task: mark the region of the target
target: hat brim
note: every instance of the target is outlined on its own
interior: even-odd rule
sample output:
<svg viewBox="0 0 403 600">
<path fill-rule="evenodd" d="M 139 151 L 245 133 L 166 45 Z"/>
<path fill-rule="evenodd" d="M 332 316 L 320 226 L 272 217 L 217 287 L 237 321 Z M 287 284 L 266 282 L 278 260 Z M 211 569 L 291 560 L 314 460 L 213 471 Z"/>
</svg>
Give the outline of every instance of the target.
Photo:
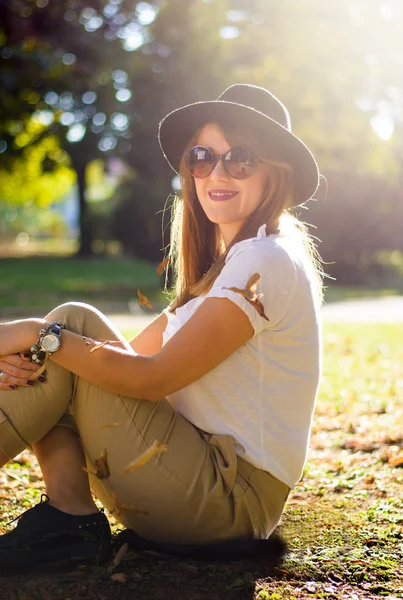
<svg viewBox="0 0 403 600">
<path fill-rule="evenodd" d="M 184 106 L 171 112 L 160 122 L 158 136 L 161 149 L 167 161 L 175 172 L 179 173 L 180 162 L 184 151 L 191 138 L 198 129 L 207 123 L 223 120 L 230 120 L 247 124 L 264 143 L 271 159 L 288 162 L 291 166 L 294 173 L 295 205 L 301 205 L 314 196 L 319 184 L 319 173 L 318 166 L 311 152 L 303 142 L 286 128 L 264 114 L 252 108 L 239 104 L 226 101 L 216 100 L 199 102 Z"/>
</svg>

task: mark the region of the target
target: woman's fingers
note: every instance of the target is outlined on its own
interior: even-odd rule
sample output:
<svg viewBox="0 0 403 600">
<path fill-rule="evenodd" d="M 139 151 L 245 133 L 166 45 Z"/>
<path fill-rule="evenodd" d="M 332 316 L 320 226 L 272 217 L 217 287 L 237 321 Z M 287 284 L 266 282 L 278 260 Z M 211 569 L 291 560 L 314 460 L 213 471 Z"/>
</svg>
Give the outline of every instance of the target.
<svg viewBox="0 0 403 600">
<path fill-rule="evenodd" d="M 17 377 L 6 372 L 0 368 L 0 389 L 6 390 L 9 389 L 15 389 L 18 387 L 29 387 L 34 385 L 34 381 L 26 378 Z"/>
<path fill-rule="evenodd" d="M 0 356 L 0 389 L 14 389 L 17 387 L 28 387 L 33 385 L 36 379 L 42 383 L 46 381 L 46 376 L 44 372 L 37 378 L 36 373 L 41 366 L 25 360 L 18 354 L 12 354 L 14 355 Z"/>
<path fill-rule="evenodd" d="M 0 365 L 5 363 L 10 366 L 14 368 L 21 369 L 25 371 L 35 373 L 41 366 L 29 360 L 23 358 L 18 354 L 12 354 L 5 356 L 0 356 Z"/>
</svg>

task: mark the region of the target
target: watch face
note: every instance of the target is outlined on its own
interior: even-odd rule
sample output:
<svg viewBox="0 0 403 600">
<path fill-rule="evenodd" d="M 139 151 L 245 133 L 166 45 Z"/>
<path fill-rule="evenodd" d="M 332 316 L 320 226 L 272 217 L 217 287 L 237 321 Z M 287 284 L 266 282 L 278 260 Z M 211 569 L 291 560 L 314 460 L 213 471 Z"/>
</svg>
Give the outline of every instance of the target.
<svg viewBox="0 0 403 600">
<path fill-rule="evenodd" d="M 42 348 L 46 351 L 50 352 L 54 352 L 59 349 L 60 345 L 60 338 L 56 335 L 50 333 L 46 335 L 45 335 L 41 343 Z"/>
</svg>

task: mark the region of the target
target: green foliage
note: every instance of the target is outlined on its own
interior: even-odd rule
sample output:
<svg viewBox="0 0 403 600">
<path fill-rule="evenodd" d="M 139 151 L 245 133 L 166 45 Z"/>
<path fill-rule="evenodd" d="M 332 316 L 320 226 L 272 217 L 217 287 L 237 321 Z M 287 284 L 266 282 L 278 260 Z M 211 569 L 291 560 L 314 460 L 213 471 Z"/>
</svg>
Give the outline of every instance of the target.
<svg viewBox="0 0 403 600">
<path fill-rule="evenodd" d="M 21 145 L 22 152 L 0 170 L 0 198 L 10 204 L 16 205 L 23 204 L 35 204 L 42 208 L 62 198 L 69 190 L 76 179 L 76 174 L 68 165 L 67 155 L 60 147 L 57 137 L 53 135 L 48 135 L 33 145 L 29 144 L 29 136 L 23 138 L 24 133 L 19 133 L 15 142 Z"/>
<path fill-rule="evenodd" d="M 117 186 L 117 182 L 112 182 L 107 176 L 105 172 L 105 163 L 102 159 L 97 159 L 88 164 L 86 172 L 86 198 L 88 202 L 96 202 L 94 203 L 110 200 L 113 196 Z"/>
</svg>

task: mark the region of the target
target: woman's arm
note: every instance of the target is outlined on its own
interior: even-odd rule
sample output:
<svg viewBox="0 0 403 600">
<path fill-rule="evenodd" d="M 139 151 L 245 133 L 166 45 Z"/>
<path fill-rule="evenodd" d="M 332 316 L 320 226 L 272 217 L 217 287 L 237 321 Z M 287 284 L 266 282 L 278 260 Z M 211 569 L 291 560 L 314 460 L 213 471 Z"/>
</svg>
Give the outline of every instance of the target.
<svg viewBox="0 0 403 600">
<path fill-rule="evenodd" d="M 62 334 L 62 347 L 50 357 L 52 361 L 104 389 L 125 396 L 156 401 L 188 385 L 201 377 L 223 361 L 253 336 L 253 328 L 247 316 L 236 304 L 225 298 L 207 298 L 187 322 L 167 343 L 161 350 L 150 356 L 140 355 L 113 345 L 107 345 L 94 350 L 98 342 L 65 330 Z M 18 326 L 9 323 L 21 345 L 16 344 L 6 352 L 20 352 L 35 343 L 40 329 L 46 323 L 38 318 L 19 322 Z M 0 352 L 3 345 L 3 339 L 0 344 Z"/>
<path fill-rule="evenodd" d="M 162 313 L 150 324 L 133 339 L 130 341 L 130 345 L 136 353 L 146 355 L 152 355 L 156 353 L 161 349 L 163 340 L 163 333 L 165 330 L 168 320 L 166 315 Z"/>
</svg>

